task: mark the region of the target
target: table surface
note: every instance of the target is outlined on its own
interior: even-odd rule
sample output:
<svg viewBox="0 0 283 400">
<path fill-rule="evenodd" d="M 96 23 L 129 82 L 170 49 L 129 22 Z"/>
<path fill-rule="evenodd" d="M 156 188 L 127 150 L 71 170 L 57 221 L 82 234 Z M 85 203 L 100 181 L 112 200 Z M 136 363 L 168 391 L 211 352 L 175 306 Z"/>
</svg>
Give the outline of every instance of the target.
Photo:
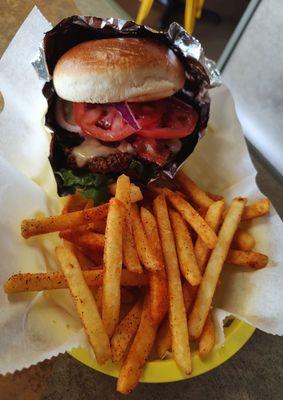
<svg viewBox="0 0 283 400">
<path fill-rule="evenodd" d="M 283 338 L 256 331 L 247 344 L 231 359 L 223 365 L 204 375 L 186 381 L 164 384 L 140 384 L 136 391 L 131 395 L 130 399 L 145 399 L 150 400 L 169 399 L 207 399 L 212 400 L 220 398 L 224 400 L 278 400 L 283 398 Z M 0 400 L 73 400 L 116 399 L 123 398 L 115 390 L 115 379 L 94 371 L 80 363 L 68 355 L 64 354 L 12 375 L 0 376 Z M 1 7 L 0 20 L 2 30 L 0 38 L 0 55 L 4 51 L 19 27 L 31 9 L 36 4 L 47 18 L 54 24 L 66 16 L 77 13 L 88 15 L 109 16 L 119 16 L 123 12 L 113 1 L 85 0 L 59 0 L 47 2 L 43 0 L 38 1 L 22 0 L 1 0 Z M 257 181 L 260 188 L 271 200 L 281 217 L 283 217 L 283 188 L 255 152 L 250 149 L 252 159 L 258 172 Z"/>
</svg>

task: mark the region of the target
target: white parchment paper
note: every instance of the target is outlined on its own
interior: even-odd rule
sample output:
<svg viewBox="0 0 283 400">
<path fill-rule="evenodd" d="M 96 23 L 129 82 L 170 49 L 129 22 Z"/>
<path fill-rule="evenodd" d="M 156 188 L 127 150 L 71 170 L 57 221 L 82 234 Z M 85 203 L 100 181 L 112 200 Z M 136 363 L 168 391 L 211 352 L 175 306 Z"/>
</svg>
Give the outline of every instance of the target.
<svg viewBox="0 0 283 400">
<path fill-rule="evenodd" d="M 56 185 L 48 162 L 49 140 L 42 126 L 42 116 L 46 108 L 46 102 L 41 93 L 43 82 L 39 81 L 31 63 L 36 54 L 44 32 L 50 29 L 50 25 L 35 7 L 16 35 L 0 61 L 0 89 L 4 98 L 5 105 L 0 118 L 0 307 L 0 373 L 14 372 L 79 345 L 89 347 L 67 290 L 52 291 L 36 294 L 20 294 L 7 297 L 1 287 L 12 273 L 54 270 L 58 268 L 54 255 L 54 247 L 59 240 L 55 234 L 25 240 L 20 237 L 20 224 L 22 219 L 35 216 L 39 212 L 47 214 L 60 212 L 60 203 L 56 193 Z M 253 272 L 238 267 L 226 266 L 221 279 L 222 283 L 215 300 L 215 305 L 226 312 L 232 314 L 266 332 L 283 335 L 283 226 L 273 208 L 270 215 L 251 222 L 249 226 L 257 241 L 257 249 L 270 257 L 269 268 Z M 247 196 L 254 201 L 261 196 L 255 182 L 256 172 L 250 160 L 241 129 L 235 113 L 232 97 L 227 88 L 223 87 L 211 91 L 212 105 L 208 133 L 183 167 L 203 188 L 224 195 L 227 201 L 238 195 Z"/>
</svg>

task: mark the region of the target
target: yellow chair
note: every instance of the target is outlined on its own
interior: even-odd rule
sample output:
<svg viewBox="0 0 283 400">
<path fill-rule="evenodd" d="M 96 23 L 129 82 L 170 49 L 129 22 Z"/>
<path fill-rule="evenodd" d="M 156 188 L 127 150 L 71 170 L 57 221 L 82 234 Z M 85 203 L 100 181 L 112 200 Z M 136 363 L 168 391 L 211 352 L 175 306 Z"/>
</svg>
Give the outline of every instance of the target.
<svg viewBox="0 0 283 400">
<path fill-rule="evenodd" d="M 196 18 L 201 18 L 202 9 L 204 4 L 204 0 L 186 0 L 185 10 L 184 23 L 185 30 L 191 34 L 193 33 Z M 137 24 L 142 24 L 149 14 L 153 4 L 153 0 L 141 0 L 141 2 L 136 20 Z"/>
</svg>

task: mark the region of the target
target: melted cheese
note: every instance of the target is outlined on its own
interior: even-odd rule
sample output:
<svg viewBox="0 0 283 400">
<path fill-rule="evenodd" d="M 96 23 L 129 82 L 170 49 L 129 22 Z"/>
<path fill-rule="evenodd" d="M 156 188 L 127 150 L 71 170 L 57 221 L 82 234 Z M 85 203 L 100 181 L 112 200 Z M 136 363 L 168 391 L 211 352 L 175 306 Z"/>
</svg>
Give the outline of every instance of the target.
<svg viewBox="0 0 283 400">
<path fill-rule="evenodd" d="M 72 153 L 76 160 L 78 167 L 83 167 L 86 163 L 88 161 L 93 158 L 98 157 L 106 157 L 110 154 L 114 154 L 118 152 L 117 148 L 102 145 L 99 141 L 93 138 L 87 138 L 78 146 L 73 148 Z"/>
</svg>

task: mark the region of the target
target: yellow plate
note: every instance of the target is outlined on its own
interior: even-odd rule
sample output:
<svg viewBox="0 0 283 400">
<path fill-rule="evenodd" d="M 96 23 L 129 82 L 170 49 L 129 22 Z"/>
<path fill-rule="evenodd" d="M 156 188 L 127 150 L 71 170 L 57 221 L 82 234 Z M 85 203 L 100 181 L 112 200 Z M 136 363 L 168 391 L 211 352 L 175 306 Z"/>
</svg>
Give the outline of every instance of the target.
<svg viewBox="0 0 283 400">
<path fill-rule="evenodd" d="M 192 365 L 193 373 L 189 376 L 185 375 L 179 370 L 174 361 L 171 359 L 152 361 L 147 363 L 140 381 L 148 383 L 153 383 L 170 382 L 182 380 L 194 377 L 200 375 L 213 369 L 222 364 L 236 353 L 249 339 L 255 330 L 255 328 L 239 320 L 234 320 L 229 327 L 225 328 L 225 343 L 223 347 L 216 348 L 203 362 L 195 351 L 192 357 Z M 77 348 L 72 350 L 69 354 L 84 364 L 107 375 L 118 377 L 119 370 L 119 366 L 109 362 L 102 366 L 97 364 L 95 360 L 90 357 L 87 350 L 83 348 Z"/>
</svg>

